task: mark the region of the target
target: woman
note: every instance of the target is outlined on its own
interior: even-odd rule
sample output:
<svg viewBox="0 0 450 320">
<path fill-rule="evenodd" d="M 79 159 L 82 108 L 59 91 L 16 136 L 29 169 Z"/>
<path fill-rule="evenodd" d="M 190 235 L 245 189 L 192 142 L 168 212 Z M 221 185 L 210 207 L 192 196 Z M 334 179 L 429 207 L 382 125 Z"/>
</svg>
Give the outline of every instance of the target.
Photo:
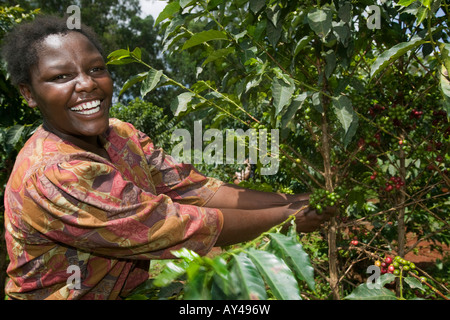
<svg viewBox="0 0 450 320">
<path fill-rule="evenodd" d="M 308 232 L 316 229 L 334 213 L 331 207 L 319 216 L 307 207 L 308 195 L 286 195 L 248 190 L 206 177 L 195 170 L 193 166 L 177 163 L 160 149 L 155 147 L 149 137 L 135 129 L 132 125 L 109 117 L 113 91 L 113 84 L 95 34 L 85 26 L 80 29 L 69 30 L 64 19 L 52 17 L 39 17 L 33 22 L 18 26 L 6 39 L 3 52 L 11 77 L 30 107 L 39 108 L 44 122 L 27 142 L 19 154 L 5 191 L 5 220 L 7 248 L 11 261 L 7 271 L 10 279 L 6 288 L 7 295 L 14 299 L 121 299 L 147 279 L 150 259 L 173 258 L 170 251 L 185 247 L 204 255 L 214 246 L 222 246 L 253 239 L 261 233 L 282 222 L 295 212 L 298 232 Z M 78 288 L 67 282 L 75 265 L 80 271 L 81 283 Z"/>
</svg>

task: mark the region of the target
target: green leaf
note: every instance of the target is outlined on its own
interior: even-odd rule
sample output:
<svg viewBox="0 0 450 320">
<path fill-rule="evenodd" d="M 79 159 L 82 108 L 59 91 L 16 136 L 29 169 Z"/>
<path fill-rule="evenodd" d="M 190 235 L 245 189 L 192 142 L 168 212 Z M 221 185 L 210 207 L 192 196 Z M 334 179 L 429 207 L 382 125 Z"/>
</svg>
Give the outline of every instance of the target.
<svg viewBox="0 0 450 320">
<path fill-rule="evenodd" d="M 350 22 L 352 18 L 352 6 L 350 2 L 346 2 L 339 8 L 338 13 L 338 15 L 341 20 L 346 23 L 350 23 Z"/>
<path fill-rule="evenodd" d="M 250 2 L 249 6 L 251 11 L 256 14 L 258 12 L 266 5 L 266 0 L 250 0 Z"/>
<path fill-rule="evenodd" d="M 439 46 L 439 47 L 441 51 L 441 58 L 445 67 L 449 73 L 450 67 L 450 44 L 446 43 L 441 43 Z"/>
<path fill-rule="evenodd" d="M 325 75 L 327 79 L 330 78 L 330 77 L 334 70 L 336 66 L 336 56 L 333 50 L 329 50 L 326 54 L 326 58 Z"/>
<path fill-rule="evenodd" d="M 307 93 L 305 92 L 293 99 L 291 103 L 284 114 L 283 115 L 281 121 L 281 128 L 283 129 L 287 127 L 294 117 L 296 113 L 302 106 L 307 97 Z"/>
<path fill-rule="evenodd" d="M 210 1 L 206 1 L 208 2 L 207 9 L 207 10 L 211 11 L 215 9 L 218 6 L 224 2 L 226 0 L 208 0 Z"/>
<path fill-rule="evenodd" d="M 400 0 L 398 3 L 398 5 L 402 6 L 407 7 L 412 4 L 412 3 L 416 1 L 417 0 Z"/>
<path fill-rule="evenodd" d="M 141 60 L 142 51 L 141 50 L 139 47 L 137 47 L 129 54 L 134 57 L 135 57 L 139 60 Z"/>
<path fill-rule="evenodd" d="M 277 233 L 270 233 L 267 235 L 271 238 L 270 247 L 270 251 L 277 255 L 278 257 L 282 258 L 300 279 L 306 282 L 311 290 L 315 291 L 314 270 L 312 266 L 308 255 L 303 249 L 302 245 L 298 243 L 296 239 Z"/>
<path fill-rule="evenodd" d="M 332 14 L 330 10 L 314 9 L 308 13 L 307 17 L 308 23 L 310 27 L 317 35 L 323 39 L 327 36 L 331 29 L 332 23 Z"/>
<path fill-rule="evenodd" d="M 179 0 L 179 5 L 180 3 L 181 8 L 183 8 L 183 9 L 189 5 L 194 2 L 196 2 L 196 0 Z"/>
<path fill-rule="evenodd" d="M 194 94 L 190 92 L 184 92 L 176 97 L 174 101 L 171 104 L 171 109 L 175 116 L 177 116 L 182 112 L 186 111 L 188 103 L 191 101 L 194 96 Z"/>
<path fill-rule="evenodd" d="M 390 283 L 395 280 L 396 276 L 390 273 L 386 273 L 380 276 L 380 285 L 383 287 L 385 284 Z"/>
<path fill-rule="evenodd" d="M 275 25 L 272 23 L 268 23 L 266 26 L 266 33 L 270 43 L 274 48 L 276 47 L 281 37 L 282 31 L 282 24 L 280 20 L 277 25 Z"/>
<path fill-rule="evenodd" d="M 171 254 L 176 257 L 182 259 L 187 262 L 199 261 L 201 260 L 201 256 L 195 252 L 191 250 L 184 248 L 181 249 L 176 251 L 171 251 Z"/>
<path fill-rule="evenodd" d="M 148 73 L 149 72 L 145 72 L 133 76 L 126 81 L 121 90 L 119 94 L 120 97 L 126 90 L 127 90 L 132 86 L 137 83 L 144 80 L 147 77 Z"/>
<path fill-rule="evenodd" d="M 110 53 L 107 58 L 110 59 L 114 58 L 115 59 L 119 59 L 125 57 L 129 57 L 130 55 L 130 51 L 126 49 L 118 49 L 120 50 L 116 50 Z"/>
<path fill-rule="evenodd" d="M 383 287 L 379 289 L 373 288 L 369 288 L 366 283 L 360 285 L 350 294 L 343 299 L 350 300 L 397 300 L 395 293 Z"/>
<path fill-rule="evenodd" d="M 275 297 L 280 300 L 301 300 L 301 298 L 296 280 L 292 272 L 285 263 L 285 262 L 270 252 L 252 249 L 249 249 L 247 253 L 262 275 Z"/>
<path fill-rule="evenodd" d="M 426 9 L 431 9 L 431 0 L 420 0 L 420 1 L 424 7 L 428 8 Z"/>
<path fill-rule="evenodd" d="M 23 134 L 25 127 L 25 125 L 14 125 L 7 130 L 5 137 L 5 144 L 6 142 L 5 149 L 6 153 L 8 154 L 13 150 L 15 149 Z"/>
<path fill-rule="evenodd" d="M 130 51 L 126 49 L 121 49 L 114 51 L 108 55 L 107 60 L 108 58 L 107 64 L 112 65 L 122 65 L 132 63 L 137 61 L 132 57 L 132 56 Z"/>
<path fill-rule="evenodd" d="M 280 78 L 274 78 L 272 85 L 272 94 L 276 111 L 276 115 L 278 115 L 284 107 L 290 102 L 291 98 L 294 93 L 295 89 L 294 81 L 290 78 L 278 79 Z"/>
<path fill-rule="evenodd" d="M 421 282 L 417 279 L 413 277 L 404 277 L 403 279 L 412 289 L 417 288 L 423 291 L 425 290 Z"/>
<path fill-rule="evenodd" d="M 222 40 L 227 39 L 227 35 L 223 31 L 213 30 L 207 30 L 193 35 L 190 39 L 186 41 L 182 48 L 182 50 L 184 50 L 213 40 Z"/>
<path fill-rule="evenodd" d="M 372 78 L 380 72 L 390 64 L 409 51 L 414 49 L 427 42 L 419 37 L 415 37 L 407 42 L 400 43 L 385 51 L 379 56 L 373 64 L 371 68 L 371 72 L 370 77 Z"/>
<path fill-rule="evenodd" d="M 334 111 L 337 117 L 343 128 L 346 134 L 355 119 L 357 119 L 357 116 L 353 109 L 352 104 L 350 99 L 345 96 L 339 96 L 338 98 L 334 98 L 333 103 Z"/>
<path fill-rule="evenodd" d="M 187 271 L 188 275 L 188 280 L 186 284 L 184 298 L 186 300 L 211 300 L 211 296 L 210 283 L 213 276 L 213 273 L 209 271 L 197 264 L 193 264 L 188 267 Z"/>
<path fill-rule="evenodd" d="M 143 99 L 150 91 L 151 91 L 157 86 L 160 81 L 161 77 L 164 73 L 160 70 L 155 70 L 153 69 L 148 72 L 147 76 L 143 81 L 140 92 Z"/>
<path fill-rule="evenodd" d="M 132 58 L 121 58 L 119 59 L 113 59 L 108 61 L 107 64 L 110 65 L 123 65 L 136 62 L 136 60 Z"/>
<path fill-rule="evenodd" d="M 233 256 L 232 262 L 232 266 L 230 272 L 231 279 L 235 286 L 240 288 L 240 298 L 246 300 L 267 300 L 267 295 L 264 282 L 258 270 L 249 257 L 245 253 L 241 253 Z"/>
<path fill-rule="evenodd" d="M 177 261 L 177 264 L 171 261 L 167 263 L 166 264 L 161 272 L 155 278 L 153 284 L 158 287 L 164 287 L 168 285 L 178 278 L 182 275 L 186 273 L 186 268 L 190 265 L 185 261 Z"/>
<path fill-rule="evenodd" d="M 228 47 L 230 48 L 227 48 L 216 50 L 208 56 L 206 60 L 203 62 L 202 66 L 203 66 L 218 59 L 225 57 L 230 54 L 234 52 L 236 50 L 232 47 Z"/>
<path fill-rule="evenodd" d="M 295 46 L 293 56 L 296 56 L 312 39 L 312 37 L 310 36 L 305 36 L 297 42 Z"/>
<path fill-rule="evenodd" d="M 420 25 L 425 19 L 427 17 L 428 13 L 429 10 L 425 7 L 420 7 L 416 15 L 417 16 L 417 20 L 416 25 Z"/>
<path fill-rule="evenodd" d="M 267 18 L 271 21 L 274 26 L 276 26 L 280 25 L 281 20 L 280 19 L 281 15 L 281 11 L 279 6 L 278 5 L 274 5 L 272 6 L 267 8 L 266 11 Z"/>
<path fill-rule="evenodd" d="M 179 11 L 180 9 L 181 8 L 179 3 L 177 2 L 172 2 L 167 5 L 164 8 L 158 16 L 155 22 L 155 25 L 159 24 L 160 22 L 165 20 L 165 19 L 169 18 Z"/>
<path fill-rule="evenodd" d="M 346 47 L 348 46 L 351 35 L 350 29 L 348 25 L 342 21 L 338 22 L 333 21 L 332 24 L 332 28 L 334 33 L 339 41 Z"/>
</svg>

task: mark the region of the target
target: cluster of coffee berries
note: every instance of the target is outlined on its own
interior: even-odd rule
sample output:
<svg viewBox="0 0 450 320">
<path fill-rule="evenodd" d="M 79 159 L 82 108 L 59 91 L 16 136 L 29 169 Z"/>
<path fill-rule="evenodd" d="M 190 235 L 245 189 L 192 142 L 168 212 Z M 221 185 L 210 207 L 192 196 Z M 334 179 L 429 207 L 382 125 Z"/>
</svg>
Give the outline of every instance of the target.
<svg viewBox="0 0 450 320">
<path fill-rule="evenodd" d="M 419 111 L 415 109 L 412 109 L 410 113 L 410 119 L 421 119 L 419 118 L 423 115 L 423 111 Z"/>
<path fill-rule="evenodd" d="M 433 118 L 432 123 L 435 127 L 436 126 L 442 122 L 445 123 L 447 122 L 447 112 L 443 110 L 435 110 L 437 111 L 433 111 Z"/>
<path fill-rule="evenodd" d="M 390 257 L 386 257 L 384 261 L 376 260 L 375 265 L 379 267 L 382 274 L 389 273 L 393 274 L 397 276 L 403 271 L 407 272 L 410 271 L 418 275 L 415 264 L 410 261 L 404 259 L 399 256 L 397 256 L 393 259 Z M 422 282 L 423 281 L 427 280 L 421 278 Z"/>
<path fill-rule="evenodd" d="M 355 236 L 354 236 L 353 240 L 350 241 L 350 243 L 351 245 L 356 246 L 359 244 L 358 238 Z"/>
<path fill-rule="evenodd" d="M 369 110 L 369 114 L 373 117 L 374 117 L 378 114 L 382 112 L 386 109 L 385 107 L 378 104 L 374 104 Z"/>
<path fill-rule="evenodd" d="M 338 187 L 333 193 L 327 190 L 321 189 L 315 189 L 310 196 L 309 201 L 309 206 L 314 209 L 315 209 L 317 213 L 321 214 L 324 208 L 329 207 L 335 206 L 341 197 L 342 190 Z"/>
<path fill-rule="evenodd" d="M 402 181 L 401 177 L 395 177 L 393 175 L 385 185 L 385 191 L 387 191 L 388 192 L 393 190 L 394 188 L 394 186 L 397 190 L 406 184 Z"/>
</svg>

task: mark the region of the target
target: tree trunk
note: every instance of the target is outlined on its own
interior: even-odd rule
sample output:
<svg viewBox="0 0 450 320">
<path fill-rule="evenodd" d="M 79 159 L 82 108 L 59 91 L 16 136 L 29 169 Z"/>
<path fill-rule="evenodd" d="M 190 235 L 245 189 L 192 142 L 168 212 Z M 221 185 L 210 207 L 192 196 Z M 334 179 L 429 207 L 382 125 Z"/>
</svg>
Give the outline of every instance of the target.
<svg viewBox="0 0 450 320">
<path fill-rule="evenodd" d="M 332 217 L 329 222 L 328 237 L 328 249 L 330 280 L 330 285 L 333 297 L 333 299 L 338 300 L 340 299 L 339 279 L 338 270 L 338 259 L 336 239 L 337 231 L 337 226 L 335 217 Z M 331 164 L 331 160 L 330 156 L 331 150 L 328 132 L 328 124 L 326 115 L 326 111 L 328 104 L 324 98 L 324 104 L 323 102 L 324 110 L 322 116 L 322 152 L 324 168 L 325 187 L 328 192 L 333 192 Z"/>
</svg>

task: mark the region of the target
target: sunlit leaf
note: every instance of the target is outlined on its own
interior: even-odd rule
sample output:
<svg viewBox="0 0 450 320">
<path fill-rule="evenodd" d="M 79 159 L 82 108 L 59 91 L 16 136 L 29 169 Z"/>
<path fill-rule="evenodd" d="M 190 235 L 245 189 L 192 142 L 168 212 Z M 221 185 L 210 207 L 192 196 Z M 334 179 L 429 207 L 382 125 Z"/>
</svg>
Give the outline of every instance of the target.
<svg viewBox="0 0 450 320">
<path fill-rule="evenodd" d="M 274 101 L 274 104 L 276 111 L 277 116 L 281 111 L 290 101 L 295 90 L 295 86 L 292 79 L 288 78 L 288 84 L 284 79 L 274 78 L 272 84 L 272 93 Z"/>
<path fill-rule="evenodd" d="M 267 299 L 267 296 L 264 282 L 258 270 L 249 257 L 244 253 L 240 253 L 240 254 L 233 256 L 232 262 L 231 273 L 231 278 L 240 289 L 240 298 L 248 300 L 263 300 Z"/>
<path fill-rule="evenodd" d="M 199 33 L 194 34 L 190 39 L 186 41 L 182 48 L 182 50 L 184 50 L 213 40 L 222 40 L 227 39 L 227 35 L 222 31 L 215 30 L 211 30 L 203 31 Z"/>
<path fill-rule="evenodd" d="M 271 238 L 270 247 L 271 252 L 275 253 L 277 256 L 281 257 L 300 279 L 306 282 L 311 290 L 315 290 L 314 270 L 312 266 L 308 255 L 303 249 L 302 245 L 292 238 L 278 233 L 269 233 L 269 237 Z"/>
<path fill-rule="evenodd" d="M 425 290 L 421 282 L 417 279 L 413 277 L 409 276 L 408 277 L 404 277 L 403 279 L 410 287 L 414 289 L 417 288 L 423 291 Z"/>
<path fill-rule="evenodd" d="M 407 42 L 400 43 L 385 51 L 381 54 L 371 66 L 371 70 L 370 77 L 373 77 L 384 69 L 389 65 L 400 57 L 405 54 L 409 51 L 414 49 L 427 42 L 419 37 L 415 37 Z"/>
<path fill-rule="evenodd" d="M 194 94 L 189 92 L 185 92 L 177 96 L 171 105 L 171 109 L 175 116 L 177 116 L 182 112 L 186 111 L 187 110 L 187 106 L 188 104 L 194 96 Z"/>
<path fill-rule="evenodd" d="M 132 86 L 137 83 L 144 80 L 147 77 L 148 73 L 149 72 L 145 72 L 133 76 L 128 79 L 123 86 L 119 94 L 120 97 L 126 90 L 127 90 Z"/>
<path fill-rule="evenodd" d="M 172 2 L 168 4 L 167 4 L 158 16 L 155 22 L 155 25 L 159 24 L 160 22 L 165 20 L 165 19 L 169 18 L 174 15 L 174 14 L 180 10 L 180 4 L 177 2 Z"/>
<path fill-rule="evenodd" d="M 327 36 L 331 29 L 332 23 L 332 14 L 330 10 L 320 9 L 314 9 L 308 13 L 307 17 L 308 23 L 311 28 L 317 35 L 323 39 Z"/>
<path fill-rule="evenodd" d="M 148 72 L 147 76 L 143 81 L 140 92 L 143 99 L 150 91 L 151 91 L 157 86 L 160 81 L 161 77 L 164 73 L 160 70 L 153 70 L 153 69 Z"/>
<path fill-rule="evenodd" d="M 344 299 L 349 300 L 397 300 L 395 293 L 383 287 L 379 288 L 369 288 L 367 284 L 363 283 L 356 288 L 351 294 L 347 295 Z"/>
<path fill-rule="evenodd" d="M 280 300 L 302 300 L 299 291 L 296 279 L 284 261 L 273 254 L 266 251 L 251 249 L 247 253 L 250 258 L 259 270 L 274 296 Z"/>
<path fill-rule="evenodd" d="M 213 52 L 209 55 L 207 59 L 203 62 L 202 66 L 203 66 L 218 59 L 225 57 L 230 54 L 234 52 L 236 50 L 232 47 L 227 48 L 221 49 L 220 49 Z"/>
<path fill-rule="evenodd" d="M 345 96 L 340 96 L 337 98 L 333 99 L 333 103 L 334 111 L 345 132 L 347 132 L 349 129 L 352 123 L 357 116 L 353 109 L 352 104 L 350 99 Z"/>
</svg>

